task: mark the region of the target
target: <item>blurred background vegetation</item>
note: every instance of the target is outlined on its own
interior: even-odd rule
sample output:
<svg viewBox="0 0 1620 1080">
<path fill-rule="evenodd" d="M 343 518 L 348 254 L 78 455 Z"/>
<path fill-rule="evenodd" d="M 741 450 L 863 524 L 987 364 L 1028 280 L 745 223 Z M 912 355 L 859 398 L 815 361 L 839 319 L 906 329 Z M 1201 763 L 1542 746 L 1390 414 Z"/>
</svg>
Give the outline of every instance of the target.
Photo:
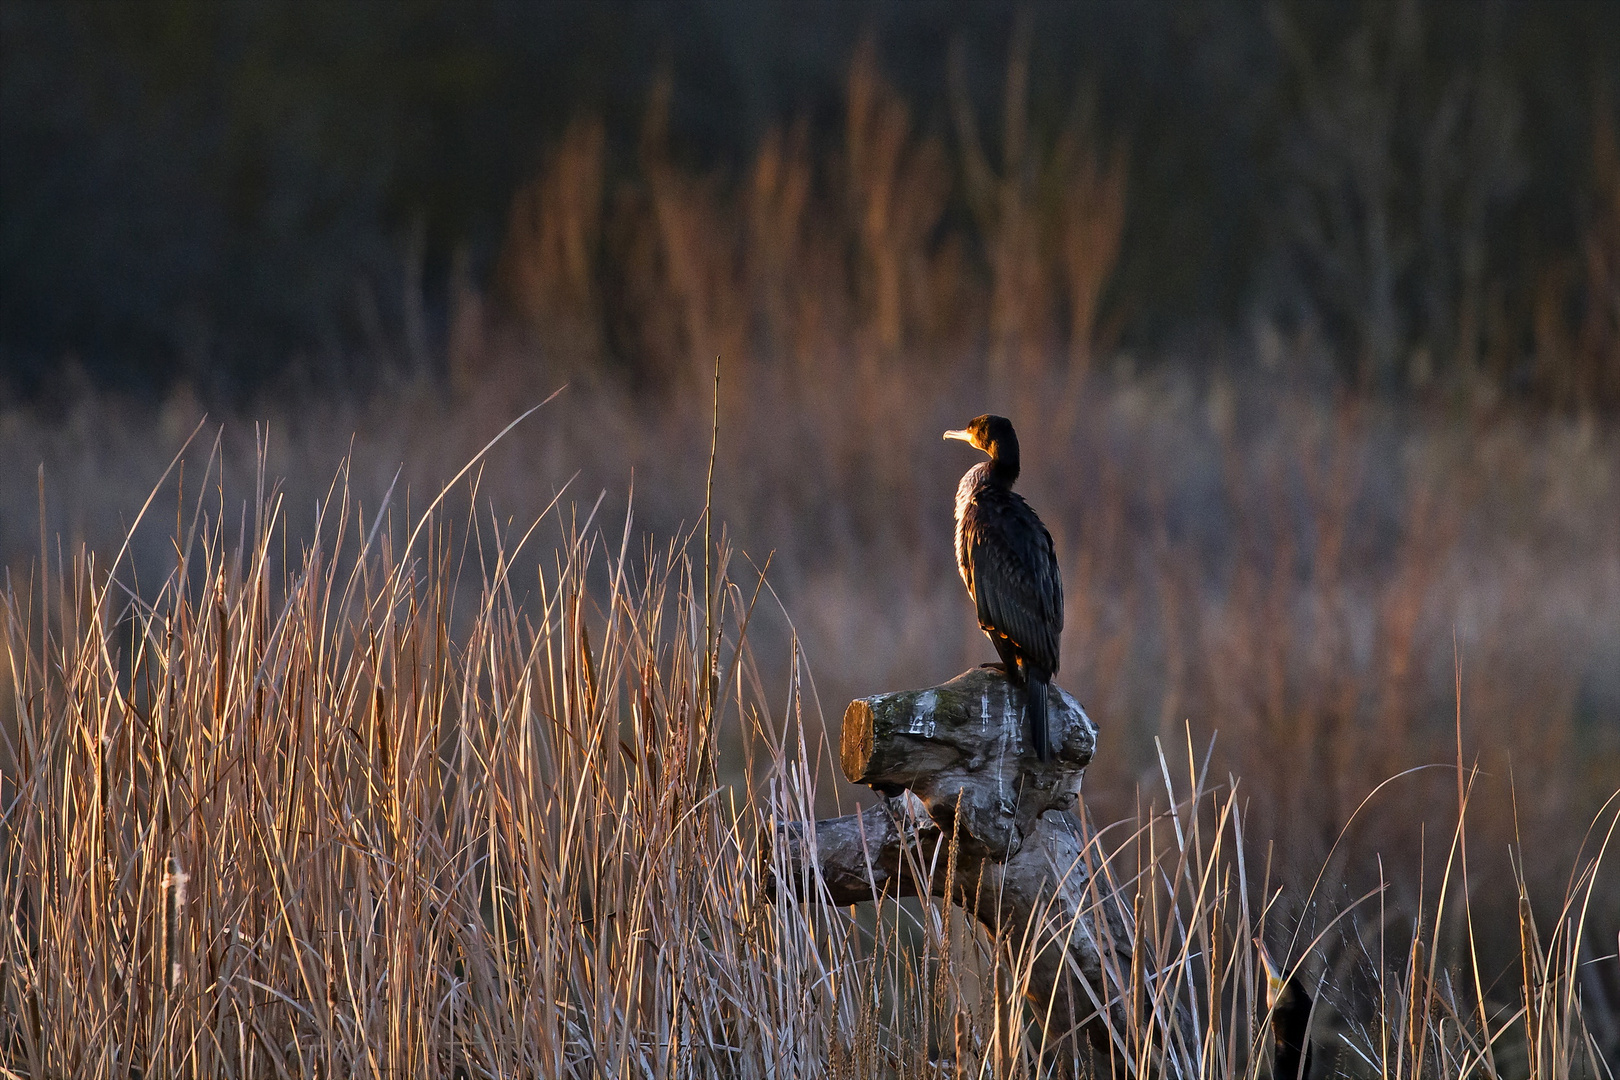
<svg viewBox="0 0 1620 1080">
<path fill-rule="evenodd" d="M 223 520 L 256 495 L 256 462 L 283 481 L 289 535 L 309 535 L 340 459 L 359 512 L 372 512 L 396 479 L 418 508 L 508 420 L 567 381 L 569 392 L 497 448 L 478 475 L 479 514 L 532 521 L 560 490 L 616 538 L 625 521 L 664 539 L 690 526 L 704 505 L 715 356 L 724 358 L 715 500 L 738 559 L 765 564 L 783 607 L 749 630 L 770 686 L 798 686 L 800 647 L 829 722 L 855 694 L 933 683 L 990 658 L 950 562 L 950 493 L 968 462 L 938 435 L 984 410 L 1014 417 L 1028 458 L 1023 486 L 1058 540 L 1069 597 L 1062 678 L 1103 728 L 1085 798 L 1099 820 L 1128 814 L 1157 769 L 1154 736 L 1201 749 L 1219 732 L 1213 775 L 1241 778 L 1254 834 L 1276 845 L 1277 879 L 1307 887 L 1326 861 L 1327 898 L 1320 919 L 1391 872 L 1391 911 L 1419 911 L 1456 809 L 1455 775 L 1419 772 L 1362 802 L 1396 772 L 1462 756 L 1485 769 L 1469 818 L 1478 851 L 1521 853 L 1473 869 L 1490 961 L 1508 964 L 1519 949 L 1516 872 L 1558 894 L 1582 862 L 1581 835 L 1620 777 L 1620 4 L 1574 2 L 1138 3 L 438 2 L 0 3 L 0 557 L 18 583 L 56 542 L 109 551 L 203 412 L 225 423 L 215 482 Z M 163 581 L 176 560 L 160 529 L 130 547 L 139 579 Z M 1620 1009 L 1604 1005 L 1590 1022 L 1601 1045 L 1620 1048 Z M 163 499 L 195 498 L 210 448 L 198 444 L 190 472 Z M 1583 966 L 1602 1001 L 1620 1002 L 1614 963 Z"/>
<path fill-rule="evenodd" d="M 1620 240 L 1613 73 L 1620 70 L 1620 8 L 1604 3 L 998 3 L 470 2 L 6 3 L 0 9 L 0 391 L 25 402 L 73 395 L 79 380 L 151 397 L 184 380 L 207 400 L 239 403 L 265 391 L 363 389 L 404 363 L 426 364 L 449 331 L 460 286 L 493 284 L 524 220 L 513 194 L 536 182 L 579 186 L 579 250 L 573 289 L 606 364 L 641 375 L 658 364 L 644 327 L 626 326 L 625 300 L 637 294 L 649 194 L 670 170 L 735 230 L 753 198 L 802 199 L 820 221 L 834 209 L 848 235 L 827 236 L 827 257 L 849 262 L 886 245 L 929 268 L 872 266 L 880 335 L 891 345 L 969 344 L 1029 321 L 1080 352 L 1102 343 L 1142 360 L 1200 367 L 1267 359 L 1252 341 L 1272 331 L 1309 340 L 1285 358 L 1310 376 L 1393 392 L 1480 386 L 1560 405 L 1620 404 L 1615 307 Z M 1100 223 L 1063 210 L 1087 170 L 1118 199 Z M 1005 311 L 1018 278 L 1052 262 L 1052 295 L 1018 298 L 1045 311 Z M 904 194 L 893 208 L 848 205 L 854 189 L 888 182 Z M 776 154 L 805 191 L 757 192 Z M 866 62 L 865 117 L 852 116 L 851 58 Z M 936 313 L 908 311 L 884 290 L 927 293 Z M 740 346 L 763 348 L 770 318 L 755 310 Z M 507 293 L 509 312 L 536 321 L 536 299 Z M 1084 230 L 1119 230 L 1101 254 Z M 961 301 L 1001 310 L 982 319 L 960 310 Z"/>
</svg>

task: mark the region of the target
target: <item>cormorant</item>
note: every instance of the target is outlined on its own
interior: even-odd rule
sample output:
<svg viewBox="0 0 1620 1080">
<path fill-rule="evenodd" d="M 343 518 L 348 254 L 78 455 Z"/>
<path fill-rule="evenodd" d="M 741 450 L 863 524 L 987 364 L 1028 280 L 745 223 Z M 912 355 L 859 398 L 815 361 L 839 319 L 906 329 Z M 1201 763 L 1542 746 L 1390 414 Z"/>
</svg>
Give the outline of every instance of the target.
<svg viewBox="0 0 1620 1080">
<path fill-rule="evenodd" d="M 1059 639 L 1063 623 L 1063 599 L 1060 573 L 1051 536 L 1032 509 L 1012 488 L 1020 473 L 1019 445 L 1013 426 L 1004 416 L 980 415 L 964 429 L 945 431 L 944 438 L 967 442 L 990 457 L 968 470 L 960 482 L 955 500 L 956 550 L 959 571 L 974 601 L 979 625 L 995 646 L 1009 679 L 1026 687 L 1032 744 L 1040 761 L 1049 758 L 1047 686 L 1059 668 Z"/>
<path fill-rule="evenodd" d="M 1270 1023 L 1274 1047 L 1272 1080 L 1302 1080 L 1311 1076 L 1312 1054 L 1308 1030 L 1313 1003 L 1310 995 L 1295 973 L 1287 976 L 1273 963 L 1263 944 L 1256 939 L 1267 982 L 1267 1002 L 1271 1015 Z"/>
</svg>

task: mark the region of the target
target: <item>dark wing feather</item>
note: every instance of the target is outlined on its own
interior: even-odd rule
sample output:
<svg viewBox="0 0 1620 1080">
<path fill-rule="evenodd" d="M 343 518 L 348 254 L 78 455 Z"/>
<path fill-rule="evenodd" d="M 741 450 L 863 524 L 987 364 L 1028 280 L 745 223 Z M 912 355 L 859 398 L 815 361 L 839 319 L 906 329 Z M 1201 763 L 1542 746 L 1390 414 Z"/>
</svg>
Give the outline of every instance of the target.
<svg viewBox="0 0 1620 1080">
<path fill-rule="evenodd" d="M 1063 622 L 1062 588 L 1054 546 L 1048 531 L 1020 496 L 1007 491 L 980 491 L 964 519 L 964 538 L 971 567 L 971 585 L 981 626 L 1007 636 L 1029 662 L 1051 674 L 1059 669 L 1059 639 Z"/>
</svg>

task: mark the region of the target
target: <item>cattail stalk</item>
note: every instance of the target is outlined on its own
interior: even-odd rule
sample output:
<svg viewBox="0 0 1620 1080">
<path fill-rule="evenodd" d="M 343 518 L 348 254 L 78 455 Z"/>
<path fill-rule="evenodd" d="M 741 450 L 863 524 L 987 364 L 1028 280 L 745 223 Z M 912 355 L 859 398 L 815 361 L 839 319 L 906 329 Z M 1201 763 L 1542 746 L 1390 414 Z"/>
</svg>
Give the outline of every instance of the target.
<svg viewBox="0 0 1620 1080">
<path fill-rule="evenodd" d="M 181 973 L 181 964 L 178 952 L 181 913 L 186 901 L 186 892 L 190 874 L 185 873 L 177 856 L 171 855 L 167 861 L 167 868 L 162 882 L 164 905 L 164 917 L 162 951 L 165 993 L 172 993 Z"/>
</svg>

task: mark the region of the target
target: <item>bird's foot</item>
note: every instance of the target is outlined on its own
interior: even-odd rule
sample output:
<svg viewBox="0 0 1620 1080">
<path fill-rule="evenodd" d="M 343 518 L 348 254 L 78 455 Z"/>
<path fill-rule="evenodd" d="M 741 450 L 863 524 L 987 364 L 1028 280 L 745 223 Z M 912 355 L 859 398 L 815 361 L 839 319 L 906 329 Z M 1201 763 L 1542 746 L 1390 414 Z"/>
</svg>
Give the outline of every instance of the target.
<svg viewBox="0 0 1620 1080">
<path fill-rule="evenodd" d="M 978 666 L 983 669 L 996 671 L 1002 674 L 1010 680 L 1018 682 L 1018 675 L 1015 668 L 1004 663 L 998 662 L 987 662 Z"/>
</svg>

